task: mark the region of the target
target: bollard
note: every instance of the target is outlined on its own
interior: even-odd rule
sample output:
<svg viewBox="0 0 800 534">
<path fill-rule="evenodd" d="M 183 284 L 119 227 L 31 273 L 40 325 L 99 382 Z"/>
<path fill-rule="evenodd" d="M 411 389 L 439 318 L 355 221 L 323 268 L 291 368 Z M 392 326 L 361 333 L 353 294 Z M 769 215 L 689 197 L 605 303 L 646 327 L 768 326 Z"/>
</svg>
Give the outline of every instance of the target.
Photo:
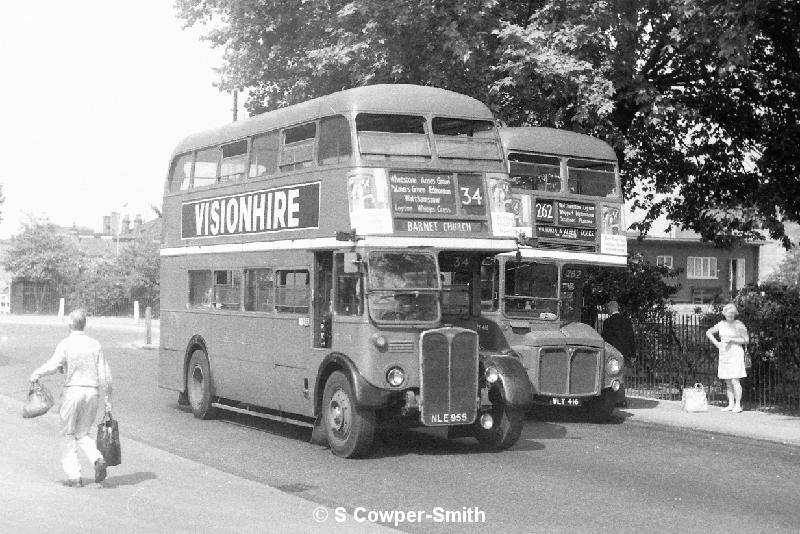
<svg viewBox="0 0 800 534">
<path fill-rule="evenodd" d="M 59 301 L 58 319 L 60 320 L 63 319 L 65 312 L 65 300 L 62 296 Z"/>
<path fill-rule="evenodd" d="M 134 300 L 133 313 L 134 323 L 138 323 L 140 317 L 139 308 L 139 302 L 137 299 L 135 302 Z"/>
<path fill-rule="evenodd" d="M 151 308 L 149 305 L 145 310 L 145 342 L 146 346 L 151 344 L 152 322 L 152 315 Z"/>
</svg>

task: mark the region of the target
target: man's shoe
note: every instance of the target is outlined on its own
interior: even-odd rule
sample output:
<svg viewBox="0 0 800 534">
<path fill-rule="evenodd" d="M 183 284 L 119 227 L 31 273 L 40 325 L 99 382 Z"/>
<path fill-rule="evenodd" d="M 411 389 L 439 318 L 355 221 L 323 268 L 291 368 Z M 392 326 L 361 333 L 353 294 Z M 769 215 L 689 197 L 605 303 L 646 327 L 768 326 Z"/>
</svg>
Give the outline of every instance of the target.
<svg viewBox="0 0 800 534">
<path fill-rule="evenodd" d="M 95 482 L 99 483 L 106 479 L 107 475 L 107 466 L 106 462 L 103 458 L 99 458 L 94 464 L 95 468 Z"/>
<path fill-rule="evenodd" d="M 77 487 L 79 488 L 83 486 L 82 479 L 80 478 L 76 478 L 78 479 L 68 479 L 64 481 L 63 480 L 63 485 L 69 487 Z"/>
</svg>

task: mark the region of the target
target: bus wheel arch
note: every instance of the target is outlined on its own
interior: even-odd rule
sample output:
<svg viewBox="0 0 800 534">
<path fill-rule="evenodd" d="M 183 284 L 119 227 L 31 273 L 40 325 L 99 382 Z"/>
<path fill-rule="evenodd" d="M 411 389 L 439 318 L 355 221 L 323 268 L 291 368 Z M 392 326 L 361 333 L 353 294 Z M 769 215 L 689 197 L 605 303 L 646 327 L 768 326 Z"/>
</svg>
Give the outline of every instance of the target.
<svg viewBox="0 0 800 534">
<path fill-rule="evenodd" d="M 205 344 L 200 338 L 194 339 L 188 346 L 185 368 L 185 397 L 194 416 L 200 419 L 211 419 L 217 415 L 218 409 L 212 405 L 214 398 L 214 391 L 209 358 Z"/>
<path fill-rule="evenodd" d="M 343 370 L 335 370 L 327 378 L 322 394 L 321 421 L 327 440 L 332 452 L 338 456 L 349 458 L 354 458 L 363 456 L 371 449 L 375 431 L 375 412 L 359 406 L 351 380 Z"/>
</svg>

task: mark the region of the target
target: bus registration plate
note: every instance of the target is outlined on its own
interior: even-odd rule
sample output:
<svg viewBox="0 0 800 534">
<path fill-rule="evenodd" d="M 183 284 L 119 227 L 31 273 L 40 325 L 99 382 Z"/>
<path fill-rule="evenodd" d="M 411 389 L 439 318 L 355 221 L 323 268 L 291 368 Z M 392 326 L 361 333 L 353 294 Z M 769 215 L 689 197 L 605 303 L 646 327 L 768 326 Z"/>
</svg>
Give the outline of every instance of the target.
<svg viewBox="0 0 800 534">
<path fill-rule="evenodd" d="M 581 406 L 581 399 L 575 398 L 560 398 L 556 397 L 551 399 L 552 405 L 561 406 L 573 407 L 577 407 Z"/>
</svg>

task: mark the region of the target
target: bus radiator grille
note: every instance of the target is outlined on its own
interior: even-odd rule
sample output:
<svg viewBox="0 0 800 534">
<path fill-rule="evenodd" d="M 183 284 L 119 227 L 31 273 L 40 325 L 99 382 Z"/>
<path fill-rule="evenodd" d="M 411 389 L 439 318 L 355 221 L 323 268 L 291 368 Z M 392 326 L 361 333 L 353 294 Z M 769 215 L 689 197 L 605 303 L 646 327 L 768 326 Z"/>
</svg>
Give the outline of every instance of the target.
<svg viewBox="0 0 800 534">
<path fill-rule="evenodd" d="M 477 414 L 478 366 L 478 335 L 473 331 L 457 328 L 449 327 L 423 332 L 421 340 L 420 386 L 421 396 L 421 411 L 423 424 L 431 426 L 473 422 Z"/>
<path fill-rule="evenodd" d="M 539 371 L 535 386 L 538 394 L 562 396 L 563 395 L 590 395 L 599 393 L 597 383 L 600 363 L 599 352 L 591 349 L 545 348 L 540 352 Z"/>
</svg>

